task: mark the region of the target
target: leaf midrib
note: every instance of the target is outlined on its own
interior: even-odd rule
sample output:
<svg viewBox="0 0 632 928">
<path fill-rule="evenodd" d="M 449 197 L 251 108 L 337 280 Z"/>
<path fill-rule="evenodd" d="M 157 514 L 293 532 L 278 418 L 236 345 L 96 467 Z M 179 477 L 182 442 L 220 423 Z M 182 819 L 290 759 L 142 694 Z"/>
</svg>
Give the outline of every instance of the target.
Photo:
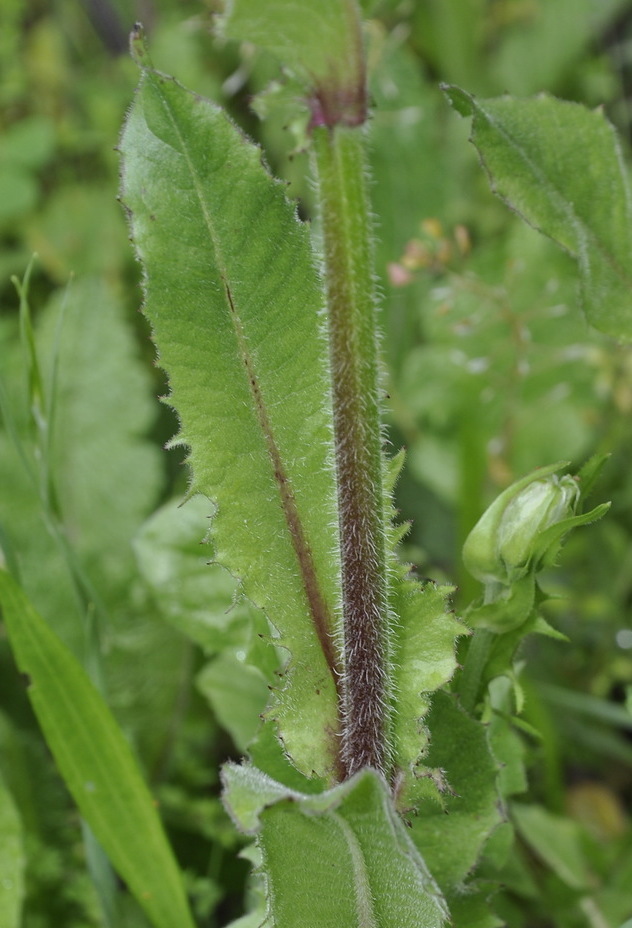
<svg viewBox="0 0 632 928">
<path fill-rule="evenodd" d="M 151 68 L 145 68 L 145 74 L 157 93 L 167 117 L 178 139 L 195 191 L 209 237 L 211 241 L 220 277 L 224 286 L 228 308 L 239 353 L 241 357 L 249 388 L 279 494 L 282 509 L 290 537 L 311 618 L 337 693 L 340 698 L 341 669 L 333 638 L 331 614 L 319 581 L 312 553 L 299 511 L 294 492 L 277 443 L 268 414 L 254 359 L 249 349 L 243 322 L 230 287 L 228 270 L 203 193 L 203 184 L 197 172 L 185 138 L 174 115 L 168 100 L 160 88 L 160 78 Z"/>
<path fill-rule="evenodd" d="M 357 917 L 356 928 L 379 928 L 374 905 L 366 863 L 362 849 L 352 829 L 343 816 L 332 810 L 329 814 L 341 831 L 349 851 L 350 861 L 353 872 Z"/>
</svg>

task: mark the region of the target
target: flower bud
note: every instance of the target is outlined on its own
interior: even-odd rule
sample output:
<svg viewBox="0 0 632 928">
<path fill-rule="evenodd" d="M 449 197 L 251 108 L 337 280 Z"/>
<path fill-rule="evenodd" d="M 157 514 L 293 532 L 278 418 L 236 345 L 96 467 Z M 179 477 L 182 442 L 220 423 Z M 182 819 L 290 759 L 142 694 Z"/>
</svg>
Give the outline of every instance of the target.
<svg viewBox="0 0 632 928">
<path fill-rule="evenodd" d="M 572 515 L 579 497 L 579 488 L 577 482 L 569 475 L 560 477 L 553 475 L 546 480 L 536 480 L 510 501 L 504 512 L 500 527 L 498 546 L 499 556 L 511 574 L 523 575 L 534 554 L 534 545 L 540 533 L 551 526 Z"/>
<path fill-rule="evenodd" d="M 558 464 L 539 470 L 516 482 L 499 496 L 483 515 L 466 540 L 463 550 L 463 559 L 466 567 L 471 574 L 486 584 L 493 583 L 510 584 L 539 566 L 538 539 L 546 529 L 573 516 L 580 494 L 576 480 L 568 475 L 560 477 L 554 473 L 564 465 Z"/>
</svg>

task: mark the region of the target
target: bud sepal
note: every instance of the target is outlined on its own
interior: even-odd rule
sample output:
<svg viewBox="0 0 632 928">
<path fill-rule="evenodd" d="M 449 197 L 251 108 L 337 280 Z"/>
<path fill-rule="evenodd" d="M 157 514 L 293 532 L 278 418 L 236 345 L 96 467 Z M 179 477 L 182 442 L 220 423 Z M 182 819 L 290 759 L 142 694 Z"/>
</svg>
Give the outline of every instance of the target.
<svg viewBox="0 0 632 928">
<path fill-rule="evenodd" d="M 567 462 L 559 462 L 529 474 L 508 487 L 489 507 L 469 534 L 463 548 L 463 561 L 468 571 L 486 586 L 485 602 L 508 598 L 505 588 L 530 575 L 534 575 L 543 568 L 554 564 L 565 536 L 574 527 L 595 521 L 606 512 L 610 504 L 603 504 L 587 513 L 577 513 L 582 497 L 581 475 L 559 474 L 567 466 Z"/>
</svg>

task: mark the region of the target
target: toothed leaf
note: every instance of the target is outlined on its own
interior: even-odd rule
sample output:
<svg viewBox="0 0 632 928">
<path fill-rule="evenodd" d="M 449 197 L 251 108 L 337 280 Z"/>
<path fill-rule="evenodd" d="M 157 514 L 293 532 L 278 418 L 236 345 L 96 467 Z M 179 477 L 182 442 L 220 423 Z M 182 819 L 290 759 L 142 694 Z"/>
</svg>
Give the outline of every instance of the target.
<svg viewBox="0 0 632 928">
<path fill-rule="evenodd" d="M 531 99 L 519 100 L 506 97 L 479 101 L 457 87 L 445 87 L 448 97 L 460 114 L 473 117 L 472 138 L 495 192 L 529 223 L 557 242 L 578 261 L 583 301 L 588 321 L 599 330 L 615 337 L 632 338 L 632 194 L 617 135 L 601 110 L 590 110 L 578 104 L 543 95 Z"/>
<path fill-rule="evenodd" d="M 430 798 L 423 801 L 412 821 L 412 836 L 443 892 L 448 894 L 460 891 L 467 876 L 474 868 L 489 836 L 503 818 L 497 784 L 498 765 L 489 748 L 484 725 L 465 714 L 450 695 L 440 692 L 434 698 L 427 724 L 431 733 L 430 748 L 418 775 L 434 780 L 440 791 L 434 801 Z"/>
<path fill-rule="evenodd" d="M 171 388 L 169 399 L 183 424 L 177 440 L 189 447 L 194 487 L 218 505 L 211 530 L 217 560 L 241 580 L 244 593 L 268 615 L 290 657 L 283 688 L 272 711 L 293 761 L 307 774 L 331 772 L 335 762 L 338 723 L 335 681 L 334 618 L 340 597 L 332 431 L 328 379 L 319 313 L 324 303 L 306 229 L 297 220 L 294 209 L 262 163 L 261 151 L 243 136 L 220 109 L 185 90 L 174 81 L 144 65 L 140 85 L 123 134 L 123 199 L 129 211 L 133 237 L 145 274 L 146 311 Z M 142 46 L 136 57 L 147 62 Z"/>
<path fill-rule="evenodd" d="M 393 680 L 395 695 L 393 730 L 394 762 L 399 775 L 403 780 L 400 789 L 403 803 L 415 803 L 416 785 L 414 769 L 427 742 L 424 719 L 430 704 L 430 695 L 451 678 L 456 668 L 455 639 L 467 631 L 447 609 L 447 598 L 454 588 L 436 586 L 430 583 L 424 586 L 410 578 L 400 578 L 393 584 L 392 605 L 398 621 L 393 633 Z"/>
</svg>

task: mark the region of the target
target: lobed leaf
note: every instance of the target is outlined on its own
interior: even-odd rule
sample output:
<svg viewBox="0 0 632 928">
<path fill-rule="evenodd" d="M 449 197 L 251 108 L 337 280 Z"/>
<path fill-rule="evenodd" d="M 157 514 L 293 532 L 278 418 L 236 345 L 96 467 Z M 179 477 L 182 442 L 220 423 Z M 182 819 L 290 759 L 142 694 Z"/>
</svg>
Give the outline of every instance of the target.
<svg viewBox="0 0 632 928">
<path fill-rule="evenodd" d="M 532 99 L 518 100 L 507 97 L 479 101 L 455 86 L 444 88 L 452 104 L 462 116 L 473 116 L 471 139 L 477 149 L 494 191 L 529 223 L 557 242 L 578 261 L 583 302 L 588 321 L 599 330 L 616 337 L 632 338 L 632 196 L 619 142 L 614 129 L 600 110 L 591 111 L 577 104 L 542 95 Z"/>
<path fill-rule="evenodd" d="M 78 663 L 36 612 L 9 574 L 0 569 L 0 600 L 9 637 L 19 668 L 29 679 L 29 698 L 58 767 L 77 805 L 113 864 L 156 928 L 193 928 L 193 922 L 187 903 L 178 868 L 166 839 L 152 798 L 141 776 L 129 746 L 106 705 Z"/>
<path fill-rule="evenodd" d="M 333 772 L 338 747 L 337 658 L 332 639 L 340 596 L 340 571 L 329 381 L 319 315 L 324 301 L 312 256 L 308 230 L 297 221 L 294 209 L 261 162 L 261 150 L 246 140 L 220 109 L 185 90 L 171 79 L 143 65 L 142 79 L 122 137 L 124 202 L 129 211 L 133 238 L 145 271 L 146 310 L 171 387 L 169 401 L 178 412 L 183 427 L 177 441 L 190 447 L 194 490 L 217 501 L 212 533 L 217 559 L 239 579 L 247 596 L 265 611 L 291 655 L 285 686 L 273 711 L 292 758 L 305 774 Z"/>
<path fill-rule="evenodd" d="M 276 928 L 293 928 L 298 925 L 314 928 L 436 928 L 444 924 L 448 916 L 444 901 L 402 823 L 393 808 L 387 785 L 376 771 L 366 768 L 342 784 L 323 793 L 308 795 L 288 789 L 254 768 L 229 764 L 224 769 L 225 801 L 236 822 L 247 831 L 258 831 L 268 882 L 269 915 Z"/>
<path fill-rule="evenodd" d="M 456 668 L 455 641 L 457 636 L 465 634 L 466 630 L 447 609 L 447 598 L 454 588 L 437 586 L 431 583 L 424 585 L 409 577 L 401 577 L 391 583 L 391 603 L 398 620 L 392 636 L 392 681 L 394 696 L 392 729 L 395 767 L 402 778 L 400 793 L 403 802 L 414 802 L 415 788 L 414 771 L 427 741 L 424 718 L 430 707 L 430 694 L 450 680 Z"/>
<path fill-rule="evenodd" d="M 404 464 L 405 454 L 402 449 L 387 465 L 384 477 L 385 511 L 390 514 L 389 539 L 390 552 L 389 571 L 389 607 L 394 618 L 390 632 L 390 680 L 391 694 L 390 737 L 393 747 L 392 761 L 398 782 L 398 800 L 400 805 L 417 804 L 414 772 L 428 741 L 423 719 L 430 708 L 430 694 L 450 680 L 456 668 L 455 639 L 468 631 L 448 609 L 448 599 L 454 588 L 419 582 L 410 571 L 410 567 L 397 561 L 396 548 L 409 527 L 395 525 L 396 512 L 392 500 L 394 486 Z"/>
</svg>

